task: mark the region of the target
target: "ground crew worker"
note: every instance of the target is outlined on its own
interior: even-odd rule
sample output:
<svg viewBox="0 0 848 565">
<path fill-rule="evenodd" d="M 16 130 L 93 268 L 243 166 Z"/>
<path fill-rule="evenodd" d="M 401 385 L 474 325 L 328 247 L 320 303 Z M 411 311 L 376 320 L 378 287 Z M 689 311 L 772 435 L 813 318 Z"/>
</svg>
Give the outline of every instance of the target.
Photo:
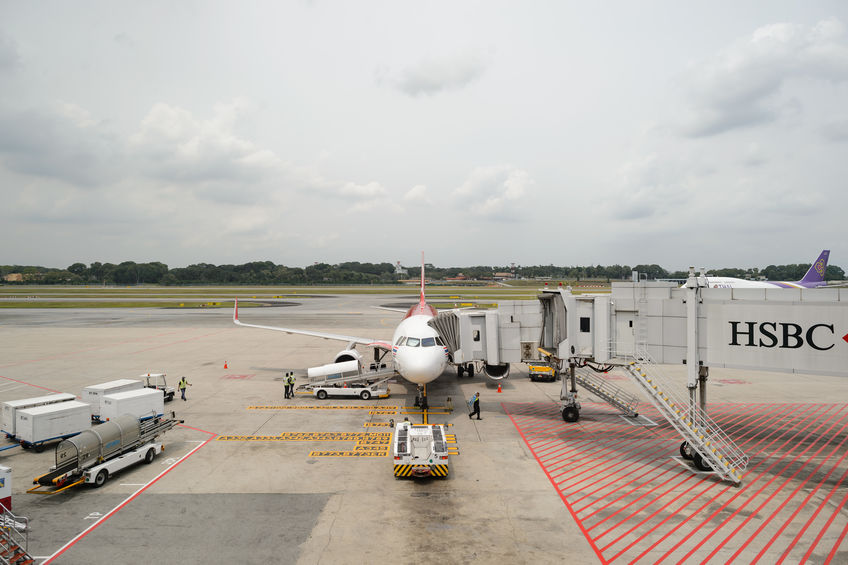
<svg viewBox="0 0 848 565">
<path fill-rule="evenodd" d="M 286 372 L 283 380 L 284 386 L 284 399 L 288 399 L 290 395 L 289 373 L 290 372 Z"/>
<path fill-rule="evenodd" d="M 470 420 L 475 413 L 478 420 L 483 420 L 480 416 L 480 403 L 479 401 L 480 393 L 476 392 L 472 397 L 470 401 L 473 409 L 469 415 Z"/>
<path fill-rule="evenodd" d="M 294 398 L 295 379 L 293 373 L 294 372 L 290 372 L 287 381 L 288 384 L 289 398 Z"/>
<path fill-rule="evenodd" d="M 190 382 L 189 384 L 185 376 L 182 376 L 180 381 L 179 382 L 178 387 L 180 391 L 182 400 L 185 401 L 186 399 L 185 395 L 187 386 L 192 386 Z"/>
</svg>

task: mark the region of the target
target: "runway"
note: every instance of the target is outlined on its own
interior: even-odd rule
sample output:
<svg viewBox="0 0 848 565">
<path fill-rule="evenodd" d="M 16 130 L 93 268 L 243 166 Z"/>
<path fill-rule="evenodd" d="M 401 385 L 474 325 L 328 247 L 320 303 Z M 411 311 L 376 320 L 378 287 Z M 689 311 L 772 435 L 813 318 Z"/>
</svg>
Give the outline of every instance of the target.
<svg viewBox="0 0 848 565">
<path fill-rule="evenodd" d="M 450 371 L 430 386 L 431 406 L 452 403 L 456 411 L 429 419 L 448 424 L 459 445 L 446 480 L 395 480 L 391 461 L 375 435 L 374 450 L 356 450 L 413 403 L 414 390 L 402 383 L 391 384 L 391 397 L 380 400 L 283 400 L 281 375 L 328 362 L 344 343 L 232 326 L 230 310 L 0 310 L 0 401 L 60 391 L 78 394 L 85 385 L 161 370 L 175 381 L 184 374 L 192 384 L 187 401 L 167 403 L 186 424 L 164 435 L 166 451 L 151 464 L 132 467 L 98 489 L 83 487 L 49 497 L 25 494 L 31 480 L 52 465 L 52 449 L 39 453 L 15 449 L 0 453 L 0 463 L 13 468 L 13 511 L 31 519 L 30 550 L 43 563 L 102 563 L 156 561 L 162 563 L 418 563 L 422 561 L 546 563 L 763 562 L 846 561 L 845 452 L 846 378 L 713 370 L 709 388 L 713 412 L 753 458 L 741 489 L 687 472 L 671 460 L 680 442 L 645 400 L 640 411 L 659 425 L 637 428 L 586 394 L 581 422 L 565 424 L 556 413 L 560 383 L 531 383 L 523 366 L 516 366 L 501 392 L 483 376 L 459 379 Z M 389 338 L 401 315 L 374 308 L 400 298 L 392 295 L 342 295 L 302 300 L 288 308 L 245 309 L 239 317 L 253 323 L 299 327 L 380 338 Z M 470 422 L 461 403 L 479 389 L 484 420 Z M 358 452 L 379 456 L 323 456 L 319 453 Z M 302 408 L 256 409 L 283 405 Z"/>
</svg>

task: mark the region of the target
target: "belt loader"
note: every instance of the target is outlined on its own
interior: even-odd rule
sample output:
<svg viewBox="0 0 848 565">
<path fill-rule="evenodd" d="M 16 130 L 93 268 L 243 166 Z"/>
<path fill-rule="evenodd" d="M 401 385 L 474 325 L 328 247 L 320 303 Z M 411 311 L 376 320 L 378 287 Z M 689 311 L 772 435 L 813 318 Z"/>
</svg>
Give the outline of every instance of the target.
<svg viewBox="0 0 848 565">
<path fill-rule="evenodd" d="M 54 494 L 82 483 L 94 484 L 97 488 L 102 486 L 111 475 L 142 460 L 149 464 L 164 448 L 158 437 L 184 421 L 176 419 L 173 412 L 168 417 L 139 420 L 136 416 L 125 414 L 83 432 L 58 444 L 55 453 L 55 464 L 49 472 L 34 479 L 33 484 L 37 485 L 26 492 L 42 494 Z"/>
<path fill-rule="evenodd" d="M 437 477 L 446 478 L 449 471 L 449 454 L 443 426 L 439 424 L 429 424 L 416 425 L 406 421 L 396 424 L 393 443 L 393 452 L 394 474 L 396 478 L 407 477 Z"/>
</svg>

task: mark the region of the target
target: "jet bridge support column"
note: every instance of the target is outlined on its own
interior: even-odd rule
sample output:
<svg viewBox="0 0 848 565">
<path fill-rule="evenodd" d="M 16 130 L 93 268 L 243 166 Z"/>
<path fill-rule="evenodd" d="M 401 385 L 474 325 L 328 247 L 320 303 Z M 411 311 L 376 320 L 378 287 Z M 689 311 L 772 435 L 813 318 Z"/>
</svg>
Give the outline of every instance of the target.
<svg viewBox="0 0 848 565">
<path fill-rule="evenodd" d="M 570 360 L 567 378 L 563 378 L 562 385 L 561 399 L 563 402 L 561 412 L 563 420 L 567 422 L 576 422 L 579 418 L 580 403 L 577 400 L 576 375 L 576 366 L 574 362 Z"/>
</svg>

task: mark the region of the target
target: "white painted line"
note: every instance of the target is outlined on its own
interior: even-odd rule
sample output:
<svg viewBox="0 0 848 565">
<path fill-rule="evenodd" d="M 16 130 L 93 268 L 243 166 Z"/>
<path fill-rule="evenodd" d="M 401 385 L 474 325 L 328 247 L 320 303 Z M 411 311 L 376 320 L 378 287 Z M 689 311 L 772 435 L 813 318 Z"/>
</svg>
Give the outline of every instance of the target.
<svg viewBox="0 0 848 565">
<path fill-rule="evenodd" d="M 164 475 L 175 467 L 170 465 L 164 470 L 137 490 L 83 531 L 68 542 L 47 558 L 45 563 L 49 563 L 53 559 L 62 553 L 94 529 L 101 523 L 137 496 Z M 198 445 L 175 462 L 178 464 L 190 456 L 206 443 Z"/>
</svg>

